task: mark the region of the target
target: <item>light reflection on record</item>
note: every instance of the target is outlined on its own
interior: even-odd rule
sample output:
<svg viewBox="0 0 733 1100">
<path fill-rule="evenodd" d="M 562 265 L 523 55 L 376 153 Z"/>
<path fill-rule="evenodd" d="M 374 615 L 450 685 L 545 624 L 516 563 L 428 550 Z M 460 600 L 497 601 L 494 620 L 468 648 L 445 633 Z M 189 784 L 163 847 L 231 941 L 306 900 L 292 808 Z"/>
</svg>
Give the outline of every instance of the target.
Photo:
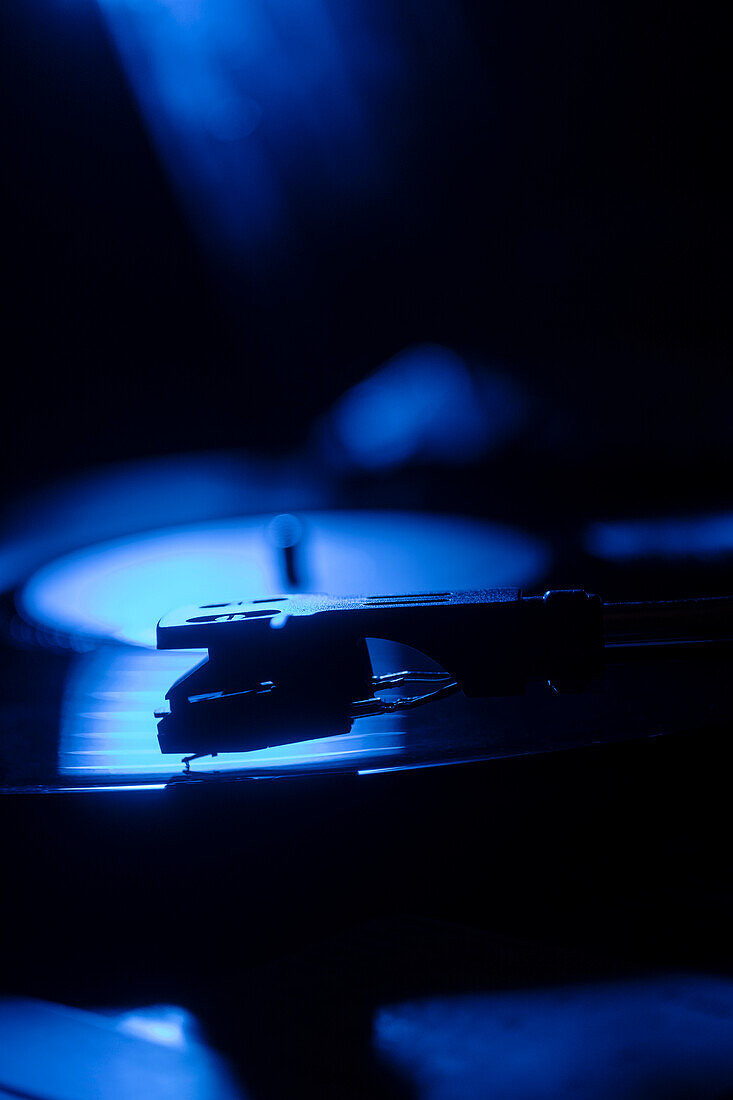
<svg viewBox="0 0 733 1100">
<path fill-rule="evenodd" d="M 180 757 L 160 754 L 154 710 L 159 707 L 170 685 L 206 655 L 192 651 L 156 651 L 139 648 L 110 646 L 78 658 L 66 691 L 62 713 L 59 752 L 59 773 L 71 781 L 96 781 L 113 778 L 141 780 L 168 778 L 182 773 Z M 385 766 L 397 760 L 406 747 L 401 717 L 393 717 L 386 723 L 378 719 L 361 719 L 352 733 L 245 753 L 225 753 L 195 761 L 195 775 L 239 772 L 273 774 L 282 771 L 357 767 L 364 763 Z"/>
<path fill-rule="evenodd" d="M 542 682 L 528 683 L 523 695 L 469 700 L 461 693 L 409 712 L 356 719 L 351 733 L 248 752 L 224 753 L 192 762 L 190 779 L 220 776 L 254 778 L 328 771 L 354 772 L 365 775 L 533 754 L 648 737 L 701 727 L 701 718 L 714 729 L 731 720 L 732 704 L 724 662 L 688 662 L 682 676 L 677 661 L 639 667 L 610 666 L 603 677 L 578 694 L 556 695 Z M 94 652 L 74 657 L 61 711 L 58 769 L 48 789 L 83 788 L 162 784 L 184 776 L 180 756 L 160 754 L 155 716 L 170 685 L 203 656 L 195 651 L 156 651 L 140 647 L 105 646 Z M 377 674 L 404 667 L 404 647 L 380 640 L 369 640 L 372 663 Z"/>
</svg>

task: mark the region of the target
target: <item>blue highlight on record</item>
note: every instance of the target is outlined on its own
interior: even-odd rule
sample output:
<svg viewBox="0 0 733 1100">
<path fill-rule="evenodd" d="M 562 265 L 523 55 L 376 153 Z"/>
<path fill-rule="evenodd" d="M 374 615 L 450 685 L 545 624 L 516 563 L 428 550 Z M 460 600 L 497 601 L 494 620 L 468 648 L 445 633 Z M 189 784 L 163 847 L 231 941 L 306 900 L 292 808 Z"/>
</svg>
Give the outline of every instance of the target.
<svg viewBox="0 0 733 1100">
<path fill-rule="evenodd" d="M 63 557 L 35 572 L 20 595 L 21 610 L 33 621 L 67 633 L 154 647 L 156 621 L 180 606 L 219 603 L 279 594 L 286 585 L 280 553 L 267 533 L 270 515 L 166 529 L 104 543 Z M 539 579 L 547 561 L 547 551 L 537 539 L 501 526 L 463 518 L 402 513 L 334 512 L 302 514 L 303 536 L 300 548 L 304 590 L 344 595 L 378 592 L 390 593 L 527 585 Z"/>
<path fill-rule="evenodd" d="M 192 651 L 158 651 L 140 647 L 104 646 L 97 651 L 78 658 L 67 683 L 62 709 L 59 742 L 59 772 L 69 782 L 83 783 L 101 779 L 146 783 L 146 789 L 159 789 L 148 782 L 182 774 L 180 757 L 160 754 L 154 711 L 159 708 L 171 683 L 190 670 L 206 654 Z M 244 771 L 265 776 L 291 769 L 331 770 L 355 767 L 354 761 L 371 760 L 382 764 L 401 755 L 406 741 L 399 717 L 384 725 L 374 719 L 362 719 L 353 733 L 289 745 L 280 745 L 252 752 L 226 753 L 196 761 L 196 775 Z"/>
</svg>

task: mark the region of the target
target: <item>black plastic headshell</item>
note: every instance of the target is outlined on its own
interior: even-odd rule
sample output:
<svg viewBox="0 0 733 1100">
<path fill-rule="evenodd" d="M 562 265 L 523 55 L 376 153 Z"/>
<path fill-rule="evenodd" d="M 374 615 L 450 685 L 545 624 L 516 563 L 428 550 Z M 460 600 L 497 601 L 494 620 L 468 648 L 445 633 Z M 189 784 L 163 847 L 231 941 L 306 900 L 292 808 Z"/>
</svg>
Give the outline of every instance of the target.
<svg viewBox="0 0 733 1100">
<path fill-rule="evenodd" d="M 171 712 L 160 716 L 158 739 L 163 753 L 207 754 L 228 751 L 242 751 L 349 732 L 354 718 L 421 704 L 460 688 L 470 697 L 521 694 L 526 678 L 563 679 L 573 683 L 586 680 L 600 667 L 602 650 L 601 605 L 598 598 L 579 591 L 547 593 L 544 598 L 522 598 L 518 588 L 341 598 L 316 595 L 290 595 L 186 609 L 165 618 L 158 625 L 157 642 L 160 649 L 207 649 L 209 657 L 171 687 L 166 696 Z M 442 673 L 404 673 L 374 677 L 367 645 L 368 638 L 389 639 L 427 654 L 446 671 Z M 376 695 L 381 690 L 414 682 L 429 683 L 431 691 L 387 702 Z"/>
</svg>

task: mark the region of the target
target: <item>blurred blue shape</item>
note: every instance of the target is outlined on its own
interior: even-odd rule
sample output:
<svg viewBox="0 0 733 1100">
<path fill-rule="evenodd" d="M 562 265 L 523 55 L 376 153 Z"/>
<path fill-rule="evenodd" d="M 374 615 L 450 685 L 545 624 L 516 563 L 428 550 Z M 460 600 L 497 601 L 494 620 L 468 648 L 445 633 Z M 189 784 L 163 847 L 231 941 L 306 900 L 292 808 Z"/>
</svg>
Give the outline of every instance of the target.
<svg viewBox="0 0 733 1100">
<path fill-rule="evenodd" d="M 712 557 L 733 553 L 733 512 L 700 516 L 641 519 L 618 521 L 596 522 L 588 526 L 584 541 L 586 550 L 594 556 L 611 561 L 622 561 L 643 558 L 659 558 Z"/>
<path fill-rule="evenodd" d="M 448 1100 L 456 1097 L 495 1098 L 506 1100 L 566 1100 L 570 1095 L 601 1100 L 695 1097 L 701 1100 L 729 1095 L 733 1087 L 733 980 L 686 974 L 644 980 L 532 991 L 444 997 L 386 1007 L 377 1012 L 373 1035 L 378 1052 L 402 1074 L 419 1100 Z"/>
<path fill-rule="evenodd" d="M 278 594 L 282 587 L 281 562 L 266 533 L 270 515 L 159 530 L 91 547 L 59 559 L 35 572 L 19 596 L 20 609 L 35 623 L 72 634 L 154 646 L 156 622 L 168 612 L 190 604 L 202 605 Z M 547 561 L 546 549 L 532 537 L 497 525 L 462 518 L 404 513 L 300 513 L 305 529 L 303 556 L 309 590 L 344 595 L 377 592 L 385 594 L 529 584 L 538 578 Z"/>
<path fill-rule="evenodd" d="M 154 646 L 156 621 L 167 611 L 190 602 L 218 602 L 233 590 L 271 594 L 278 581 L 275 566 L 260 530 L 265 524 L 243 523 L 216 525 L 153 532 L 92 547 L 67 556 L 37 571 L 23 591 L 20 604 L 34 622 L 78 634 Z"/>
<path fill-rule="evenodd" d="M 398 37 L 392 0 L 354 0 L 346 5 L 334 0 L 98 0 L 152 136 L 188 210 L 204 239 L 217 250 L 250 263 L 255 251 L 261 264 L 291 227 L 293 187 L 322 199 L 368 193 L 379 187 L 400 144 L 400 112 L 394 111 L 397 94 L 414 78 L 408 50 L 441 35 L 443 52 L 449 54 L 459 23 L 448 0 L 439 0 L 420 13 L 412 13 L 415 31 L 407 44 Z"/>
<path fill-rule="evenodd" d="M 199 1041 L 198 1027 L 192 1014 L 180 1006 L 165 1004 L 158 1004 L 125 1012 L 116 1018 L 117 1029 L 122 1033 L 131 1035 L 183 1051 L 193 1042 Z"/>
<path fill-rule="evenodd" d="M 323 477 L 314 474 L 299 460 L 262 461 L 230 451 L 149 458 L 84 472 L 26 495 L 3 518 L 4 537 L 0 552 L 0 591 L 26 580 L 33 570 L 64 553 L 105 540 L 162 527 L 272 509 L 273 512 L 324 506 L 329 496 Z"/>
<path fill-rule="evenodd" d="M 472 370 L 457 353 L 439 345 L 423 344 L 404 351 L 342 397 L 332 415 L 334 433 L 341 450 L 354 465 L 369 469 L 390 468 L 413 460 L 455 464 L 468 463 L 512 437 L 524 422 L 528 401 L 517 384 L 503 372 L 483 366 Z"/>
<path fill-rule="evenodd" d="M 220 1055 L 184 1033 L 183 1026 L 188 1014 L 167 1005 L 166 1015 L 157 1017 L 149 1010 L 141 1009 L 139 1014 L 127 1014 L 127 1020 L 146 1017 L 149 1026 L 146 1032 L 101 1014 L 31 999 L 0 998 L 0 1094 L 26 1098 L 42 1097 L 46 1100 L 185 1100 L 243 1100 L 245 1093 Z M 153 1023 L 169 1024 L 176 1010 L 180 1031 L 176 1041 L 171 1041 L 172 1032 L 156 1030 Z"/>
</svg>

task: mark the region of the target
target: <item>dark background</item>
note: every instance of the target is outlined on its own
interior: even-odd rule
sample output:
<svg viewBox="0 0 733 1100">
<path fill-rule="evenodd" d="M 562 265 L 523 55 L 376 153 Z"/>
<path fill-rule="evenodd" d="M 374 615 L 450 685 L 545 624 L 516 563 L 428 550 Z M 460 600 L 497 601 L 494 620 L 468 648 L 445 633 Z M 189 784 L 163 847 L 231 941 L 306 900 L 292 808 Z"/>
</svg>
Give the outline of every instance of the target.
<svg viewBox="0 0 733 1100">
<path fill-rule="evenodd" d="M 692 507 L 717 494 L 730 458 L 730 353 L 727 67 L 721 13 L 682 5 L 461 3 L 462 41 L 446 59 L 436 41 L 414 53 L 398 93 L 378 119 L 390 156 L 386 178 L 365 200 L 320 194 L 306 161 L 281 166 L 295 232 L 273 247 L 271 261 L 246 253 L 218 261 L 201 250 L 158 159 L 98 7 L 87 0 L 64 3 L 41 0 L 2 8 L 5 318 L 4 489 L 11 493 L 52 474 L 132 456 L 223 446 L 289 452 L 306 441 L 313 422 L 348 386 L 407 345 L 429 340 L 499 359 L 548 411 L 547 421 L 490 475 L 494 510 L 520 490 L 538 508 L 548 483 L 563 478 L 563 493 L 595 492 L 600 508 L 647 511 L 662 506 Z M 419 30 L 411 3 L 391 5 L 390 37 L 408 45 Z"/>
</svg>

